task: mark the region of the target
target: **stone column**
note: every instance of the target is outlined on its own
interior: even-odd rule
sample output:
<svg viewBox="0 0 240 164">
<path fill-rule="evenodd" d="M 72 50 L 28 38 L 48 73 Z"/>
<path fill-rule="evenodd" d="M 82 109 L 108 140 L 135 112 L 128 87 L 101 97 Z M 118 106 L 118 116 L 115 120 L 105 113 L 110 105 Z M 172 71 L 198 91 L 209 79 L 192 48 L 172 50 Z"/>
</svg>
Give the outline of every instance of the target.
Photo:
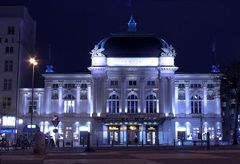
<svg viewBox="0 0 240 164">
<path fill-rule="evenodd" d="M 174 112 L 175 114 L 175 90 L 174 79 L 173 77 L 169 77 L 168 80 L 168 100 L 169 98 L 168 103 L 169 101 L 168 105 L 169 113 L 171 115 L 173 115 Z"/>
<path fill-rule="evenodd" d="M 95 116 L 96 115 L 97 101 L 97 97 L 98 93 L 97 82 L 98 84 L 97 78 L 94 78 L 93 81 L 93 108 L 92 115 Z"/>
<path fill-rule="evenodd" d="M 121 113 L 125 113 L 125 110 L 126 106 L 124 105 L 126 105 L 125 101 L 126 97 L 125 88 L 126 84 L 124 83 L 126 83 L 124 78 L 122 78 L 121 81 L 121 99 L 120 97 L 121 101 L 120 99 L 121 104 L 121 108 L 120 106 L 121 109 Z"/>
<path fill-rule="evenodd" d="M 79 114 L 80 112 L 80 99 L 81 89 L 80 85 L 81 87 L 81 84 L 76 84 L 76 113 Z"/>
<path fill-rule="evenodd" d="M 145 113 L 146 109 L 145 111 L 145 98 L 144 91 L 145 79 L 144 78 L 140 78 L 140 87 L 139 85 L 140 91 L 140 105 L 141 113 Z"/>
<path fill-rule="evenodd" d="M 57 113 L 61 114 L 64 113 L 63 100 L 63 84 L 58 84 L 58 109 Z"/>
<path fill-rule="evenodd" d="M 207 109 L 207 83 L 205 82 L 204 81 L 202 85 L 203 87 L 203 108 L 201 112 L 203 113 L 201 114 L 205 114 Z"/>
<path fill-rule="evenodd" d="M 93 101 L 93 97 L 92 94 L 93 96 L 92 91 L 93 93 L 91 85 L 89 82 L 88 87 L 88 97 L 89 111 L 86 112 L 91 114 L 90 115 L 93 113 L 93 104 L 92 99 Z"/>
<path fill-rule="evenodd" d="M 50 114 L 52 112 L 51 107 L 51 83 L 46 83 L 45 86 L 45 112 L 46 114 Z"/>
<path fill-rule="evenodd" d="M 175 85 L 174 98 L 174 107 L 175 105 L 173 113 L 176 114 L 178 113 L 178 104 L 177 106 L 178 102 L 178 94 L 179 90 L 178 86 L 179 84 L 175 82 L 174 87 Z"/>
<path fill-rule="evenodd" d="M 166 82 L 165 84 L 166 79 L 165 77 L 161 77 L 159 80 L 160 87 L 158 88 L 160 88 L 159 91 L 159 99 L 160 109 L 160 113 L 166 114 L 165 113 L 166 101 L 166 97 L 164 96 L 166 96 L 165 92 L 166 88 Z"/>
<path fill-rule="evenodd" d="M 215 89 L 215 102 L 216 110 L 216 114 L 220 115 L 221 113 L 221 107 L 220 92 L 220 82 L 218 82 Z"/>
<path fill-rule="evenodd" d="M 189 82 L 186 82 L 185 85 L 185 95 L 186 109 L 186 114 L 191 114 L 190 99 L 189 88 L 189 84 L 190 86 Z"/>
</svg>

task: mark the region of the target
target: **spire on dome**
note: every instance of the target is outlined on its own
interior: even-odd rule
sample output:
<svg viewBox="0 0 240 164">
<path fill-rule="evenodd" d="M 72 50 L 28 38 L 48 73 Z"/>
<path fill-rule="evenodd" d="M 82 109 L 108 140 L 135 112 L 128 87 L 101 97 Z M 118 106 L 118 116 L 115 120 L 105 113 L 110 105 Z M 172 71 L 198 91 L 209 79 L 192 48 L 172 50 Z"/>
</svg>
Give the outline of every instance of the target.
<svg viewBox="0 0 240 164">
<path fill-rule="evenodd" d="M 132 15 L 128 23 L 128 31 L 131 32 L 136 32 L 137 28 L 136 27 L 137 24 L 134 19 Z"/>
</svg>

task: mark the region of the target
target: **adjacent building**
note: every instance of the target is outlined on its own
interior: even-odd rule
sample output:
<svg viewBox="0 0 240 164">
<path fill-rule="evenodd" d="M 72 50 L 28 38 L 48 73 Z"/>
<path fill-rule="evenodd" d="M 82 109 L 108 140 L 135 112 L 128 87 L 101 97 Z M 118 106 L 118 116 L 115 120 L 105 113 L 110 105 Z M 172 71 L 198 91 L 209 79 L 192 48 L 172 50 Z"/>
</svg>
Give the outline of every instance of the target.
<svg viewBox="0 0 240 164">
<path fill-rule="evenodd" d="M 18 107 L 19 88 L 25 86 L 26 88 L 26 81 L 22 80 L 26 77 L 25 71 L 26 73 L 26 61 L 29 54 L 34 51 L 35 45 L 36 24 L 29 14 L 27 9 L 22 6 L 0 6 L 0 70 L 0 134 L 4 134 L 11 138 L 16 132 L 16 118 L 18 114 Z"/>
<path fill-rule="evenodd" d="M 187 74 L 175 72 L 179 69 L 174 62 L 176 55 L 174 47 L 163 40 L 152 34 L 140 33 L 136 32 L 136 22 L 131 18 L 128 24 L 128 31 L 123 33 L 115 33 L 101 40 L 94 48 L 91 52 L 91 66 L 88 68 L 90 72 L 86 74 L 82 73 L 76 74 L 63 74 L 49 73 L 43 74 L 45 81 L 45 88 L 34 88 L 34 103 L 31 102 L 31 88 L 20 88 L 19 115 L 19 119 L 23 119 L 23 123 L 19 128 L 19 132 L 30 123 L 30 116 L 29 112 L 33 104 L 34 113 L 33 122 L 41 131 L 58 139 L 67 146 L 71 145 L 75 146 L 84 145 L 86 140 L 87 133 L 90 132 L 91 145 L 114 145 L 148 144 L 152 145 L 159 144 L 172 144 L 177 140 L 191 141 L 206 140 L 209 131 L 211 140 L 222 138 L 222 127 L 220 93 L 220 74 Z M 57 118 L 60 121 L 56 128 L 51 122 Z"/>
</svg>

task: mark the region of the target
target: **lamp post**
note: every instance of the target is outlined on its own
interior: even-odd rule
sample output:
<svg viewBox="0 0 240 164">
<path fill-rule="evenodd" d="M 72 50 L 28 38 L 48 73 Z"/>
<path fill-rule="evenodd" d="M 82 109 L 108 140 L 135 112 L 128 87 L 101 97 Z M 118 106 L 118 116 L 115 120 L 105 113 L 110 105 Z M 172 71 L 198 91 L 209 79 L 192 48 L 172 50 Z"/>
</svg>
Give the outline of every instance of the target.
<svg viewBox="0 0 240 164">
<path fill-rule="evenodd" d="M 31 58 L 30 57 L 29 62 L 32 66 L 32 92 L 31 97 L 32 95 L 31 100 L 31 112 L 30 110 L 31 114 L 30 112 L 31 116 L 31 122 L 30 120 L 31 128 L 31 140 L 32 138 L 32 129 L 33 125 L 32 127 L 33 121 L 33 108 L 34 102 L 33 104 L 34 96 L 34 76 L 35 66 L 38 64 L 35 58 Z"/>
</svg>

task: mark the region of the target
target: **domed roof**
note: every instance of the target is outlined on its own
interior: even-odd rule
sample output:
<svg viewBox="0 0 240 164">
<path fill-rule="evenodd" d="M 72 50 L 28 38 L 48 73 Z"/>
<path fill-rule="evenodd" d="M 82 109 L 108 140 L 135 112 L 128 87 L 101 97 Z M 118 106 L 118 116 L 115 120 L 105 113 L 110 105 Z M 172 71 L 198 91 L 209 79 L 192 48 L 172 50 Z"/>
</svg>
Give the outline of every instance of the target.
<svg viewBox="0 0 240 164">
<path fill-rule="evenodd" d="M 159 57 L 161 53 L 161 48 L 163 47 L 162 43 L 160 39 L 151 34 L 143 34 L 128 32 L 129 33 L 117 34 L 110 34 L 112 35 L 102 40 L 98 44 L 100 48 L 104 48 L 103 54 L 107 57 Z"/>
</svg>

